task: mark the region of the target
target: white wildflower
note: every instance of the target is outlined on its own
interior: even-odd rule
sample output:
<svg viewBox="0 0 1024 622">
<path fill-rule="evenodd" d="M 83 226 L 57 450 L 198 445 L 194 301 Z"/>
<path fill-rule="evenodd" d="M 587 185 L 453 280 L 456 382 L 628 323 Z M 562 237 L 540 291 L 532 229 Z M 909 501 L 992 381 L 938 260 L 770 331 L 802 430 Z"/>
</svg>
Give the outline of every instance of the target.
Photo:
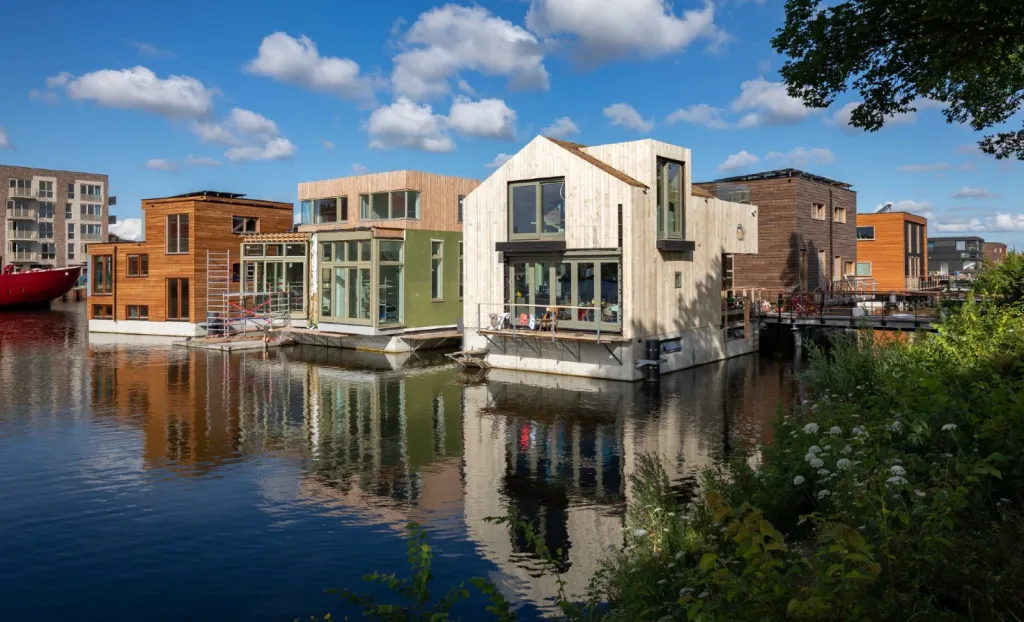
<svg viewBox="0 0 1024 622">
<path fill-rule="evenodd" d="M 895 465 L 890 468 L 891 473 L 896 476 L 902 476 L 906 475 L 906 469 L 899 465 Z"/>
<path fill-rule="evenodd" d="M 822 490 L 818 492 L 817 496 L 819 500 L 823 499 L 831 495 L 831 492 L 828 490 Z"/>
<path fill-rule="evenodd" d="M 645 529 L 641 528 L 638 528 L 633 530 L 633 535 L 636 537 L 642 537 L 647 536 L 649 532 Z"/>
<path fill-rule="evenodd" d="M 805 434 L 815 434 L 818 432 L 819 428 L 818 424 L 813 422 L 805 425 L 803 429 Z"/>
<path fill-rule="evenodd" d="M 844 458 L 840 458 L 842 459 L 837 460 L 836 465 L 837 469 L 844 470 L 851 468 L 852 464 L 851 460 Z"/>
<path fill-rule="evenodd" d="M 952 431 L 957 429 L 957 425 L 953 423 L 947 423 L 941 427 L 942 432 L 943 431 Z"/>
<path fill-rule="evenodd" d="M 675 559 L 677 560 L 681 560 L 684 556 L 684 552 L 680 551 L 675 555 Z"/>
<path fill-rule="evenodd" d="M 950 453 L 947 452 L 943 454 L 943 457 L 948 458 L 952 458 L 954 454 Z"/>
<path fill-rule="evenodd" d="M 838 426 L 834 426 L 829 429 L 828 434 L 832 436 L 838 436 L 842 435 L 842 429 Z"/>
<path fill-rule="evenodd" d="M 808 519 L 806 518 L 801 518 L 798 522 L 798 526 L 802 526 L 803 524 L 807 522 Z"/>
<path fill-rule="evenodd" d="M 852 451 L 852 446 L 848 445 L 847 445 L 841 449 L 840 452 L 841 453 L 845 455 L 849 455 Z"/>
<path fill-rule="evenodd" d="M 831 472 L 828 469 L 822 468 L 818 470 L 817 474 L 822 477 L 824 477 L 829 476 Z"/>
<path fill-rule="evenodd" d="M 902 465 L 903 463 L 903 461 L 902 460 L 898 458 L 895 458 L 891 460 L 892 463 L 896 465 Z"/>
<path fill-rule="evenodd" d="M 704 591 L 699 594 L 698 597 L 704 599 L 702 598 L 706 598 L 709 596 L 709 592 L 708 591 Z"/>
<path fill-rule="evenodd" d="M 905 485 L 909 482 L 904 477 L 896 475 L 887 479 L 887 484 L 894 486 L 901 485 Z"/>
<path fill-rule="evenodd" d="M 666 579 L 662 579 L 658 581 L 658 585 L 664 585 L 668 582 L 667 581 Z"/>
<path fill-rule="evenodd" d="M 799 486 L 805 483 L 806 479 L 802 476 L 798 475 L 794 477 L 793 482 L 794 486 Z"/>
<path fill-rule="evenodd" d="M 915 490 L 915 495 L 920 498 L 924 498 L 926 495 L 926 493 L 920 490 Z"/>
<path fill-rule="evenodd" d="M 682 588 L 679 592 L 680 595 L 683 596 L 692 594 L 694 590 L 691 588 Z"/>
<path fill-rule="evenodd" d="M 889 427 L 892 432 L 899 433 L 902 431 L 902 424 L 899 420 L 895 420 Z"/>
<path fill-rule="evenodd" d="M 808 454 L 817 454 L 821 452 L 822 450 L 819 446 L 815 445 L 812 445 L 812 446 L 808 448 Z"/>
<path fill-rule="evenodd" d="M 669 517 L 673 517 L 677 514 L 674 512 L 670 512 L 666 515 Z"/>
<path fill-rule="evenodd" d="M 820 468 L 824 465 L 824 461 L 820 459 L 816 458 L 812 458 L 809 462 L 809 463 L 811 467 L 816 469 Z"/>
</svg>

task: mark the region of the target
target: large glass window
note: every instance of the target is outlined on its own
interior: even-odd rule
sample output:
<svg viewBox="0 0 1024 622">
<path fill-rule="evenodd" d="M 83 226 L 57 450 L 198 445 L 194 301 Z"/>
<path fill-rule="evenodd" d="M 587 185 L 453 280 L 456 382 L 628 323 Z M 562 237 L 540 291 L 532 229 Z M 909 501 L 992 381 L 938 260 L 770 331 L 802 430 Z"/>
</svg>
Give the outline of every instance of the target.
<svg viewBox="0 0 1024 622">
<path fill-rule="evenodd" d="M 371 219 L 385 219 L 389 218 L 389 193 L 377 193 L 372 195 L 371 196 Z"/>
<path fill-rule="evenodd" d="M 658 159 L 657 164 L 657 232 L 659 238 L 667 238 L 682 239 L 684 231 L 684 174 L 683 163 Z"/>
<path fill-rule="evenodd" d="M 955 250 L 958 251 L 965 251 L 966 249 L 966 241 L 962 240 L 957 240 L 955 243 Z"/>
<path fill-rule="evenodd" d="M 347 197 L 336 197 L 330 198 L 319 199 L 313 202 L 313 209 L 316 224 L 339 222 L 347 222 L 348 218 L 348 206 Z"/>
<path fill-rule="evenodd" d="M 189 318 L 189 280 L 181 278 L 171 278 L 167 280 L 167 319 L 172 320 L 187 321 Z"/>
<path fill-rule="evenodd" d="M 438 240 L 431 240 L 431 296 L 432 300 L 439 300 L 443 299 L 443 242 Z"/>
<path fill-rule="evenodd" d="M 258 224 L 259 218 L 255 217 L 237 216 L 232 216 L 232 233 L 236 234 L 253 233 L 258 232 Z"/>
<path fill-rule="evenodd" d="M 563 238 L 565 233 L 565 192 L 564 179 L 546 181 L 515 183 L 510 186 L 509 207 L 509 230 L 511 239 Z"/>
<path fill-rule="evenodd" d="M 378 249 L 380 262 L 378 272 L 378 325 L 401 324 L 404 320 L 403 300 L 404 296 L 403 267 L 403 242 L 395 240 L 379 240 Z"/>
<path fill-rule="evenodd" d="M 304 308 L 305 288 L 305 263 L 301 261 L 289 261 L 284 264 L 285 268 L 285 288 L 289 295 L 289 311 L 301 312 Z"/>
<path fill-rule="evenodd" d="M 93 283 L 92 294 L 111 294 L 113 290 L 112 256 L 107 255 L 93 257 L 92 275 Z"/>
<path fill-rule="evenodd" d="M 527 326 L 530 316 L 541 317 L 554 309 L 560 328 L 592 330 L 600 326 L 602 330 L 617 330 L 621 325 L 620 286 L 620 265 L 617 257 L 613 259 L 577 259 L 559 262 L 541 261 L 516 262 L 509 266 L 509 297 L 512 302 L 513 322 Z"/>
<path fill-rule="evenodd" d="M 372 262 L 372 239 L 321 243 L 325 250 L 321 273 L 321 316 L 326 321 L 356 321 L 356 323 L 368 323 L 374 318 L 371 314 L 372 294 L 371 270 Z M 401 303 L 391 306 L 392 310 L 401 318 Z M 396 251 L 400 256 L 401 252 L 392 246 L 385 249 L 392 257 Z"/>
<path fill-rule="evenodd" d="M 405 218 L 415 219 L 420 217 L 420 197 L 418 191 L 408 190 L 394 191 L 360 195 L 360 219 L 367 220 L 403 219 Z"/>
<path fill-rule="evenodd" d="M 127 277 L 144 277 L 148 276 L 148 254 L 143 254 L 139 255 L 127 255 Z"/>
<path fill-rule="evenodd" d="M 856 228 L 856 238 L 859 240 L 874 240 L 875 236 L 875 226 L 860 226 Z"/>
<path fill-rule="evenodd" d="M 166 252 L 169 254 L 187 254 L 189 251 L 189 214 L 174 214 L 167 216 L 166 237 Z"/>
</svg>

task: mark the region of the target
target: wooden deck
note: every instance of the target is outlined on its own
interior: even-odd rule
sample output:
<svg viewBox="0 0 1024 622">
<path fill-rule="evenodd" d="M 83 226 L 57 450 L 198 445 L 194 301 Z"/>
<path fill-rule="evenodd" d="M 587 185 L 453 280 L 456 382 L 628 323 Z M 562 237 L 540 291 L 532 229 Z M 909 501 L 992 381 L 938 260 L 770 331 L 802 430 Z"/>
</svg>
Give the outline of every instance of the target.
<svg viewBox="0 0 1024 622">
<path fill-rule="evenodd" d="M 482 329 L 477 332 L 483 335 L 489 335 L 520 339 L 548 340 L 553 341 L 568 341 L 601 344 L 606 344 L 628 342 L 632 340 L 613 333 L 604 333 L 599 336 L 595 333 L 558 331 L 538 330 L 488 329 Z"/>
</svg>

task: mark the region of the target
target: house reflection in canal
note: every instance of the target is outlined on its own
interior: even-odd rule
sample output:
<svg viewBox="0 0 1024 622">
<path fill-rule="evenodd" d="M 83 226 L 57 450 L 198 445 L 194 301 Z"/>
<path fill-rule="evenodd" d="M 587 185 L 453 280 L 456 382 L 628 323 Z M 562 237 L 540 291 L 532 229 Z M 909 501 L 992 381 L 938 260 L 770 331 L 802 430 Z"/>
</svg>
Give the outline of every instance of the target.
<svg viewBox="0 0 1024 622">
<path fill-rule="evenodd" d="M 509 597 L 548 607 L 558 590 L 554 577 L 536 577 L 537 561 L 525 538 L 485 519 L 506 514 L 510 507 L 532 523 L 551 550 L 562 549 L 558 563 L 571 594 L 580 595 L 602 559 L 621 544 L 625 511 L 632 499 L 629 478 L 642 452 L 659 453 L 682 493 L 693 488 L 697 472 L 744 442 L 766 439 L 779 405 L 792 397 L 788 370 L 758 356 L 734 359 L 665 376 L 658 391 L 631 384 L 493 369 L 485 382 L 471 381 L 448 366 L 417 367 L 416 358 L 402 362 L 345 351 L 336 357 L 325 349 L 305 348 L 227 355 L 218 352 L 111 344 L 90 346 L 93 411 L 141 426 L 145 467 L 183 475 L 204 475 L 227 463 L 262 457 L 294 463 L 295 481 L 287 486 L 299 502 L 345 522 L 381 525 L 400 532 L 410 520 L 472 540 L 480 554 L 494 566 L 491 577 Z"/>
</svg>

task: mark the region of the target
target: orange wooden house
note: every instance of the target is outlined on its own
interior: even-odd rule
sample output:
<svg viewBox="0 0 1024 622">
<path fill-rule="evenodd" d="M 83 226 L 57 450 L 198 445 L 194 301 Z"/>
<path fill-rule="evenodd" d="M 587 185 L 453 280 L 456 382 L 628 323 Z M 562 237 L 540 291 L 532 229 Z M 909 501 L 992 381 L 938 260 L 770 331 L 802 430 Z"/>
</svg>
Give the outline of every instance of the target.
<svg viewBox="0 0 1024 622">
<path fill-rule="evenodd" d="M 237 255 L 244 233 L 282 233 L 291 230 L 293 223 L 293 204 L 251 199 L 244 195 L 210 191 L 201 191 L 166 198 L 144 199 L 141 204 L 144 226 L 144 242 L 89 244 L 87 250 L 89 257 L 88 312 L 89 331 L 170 336 L 195 336 L 201 334 L 200 324 L 205 322 L 208 250 L 222 254 L 230 250 L 232 262 L 238 263 Z M 232 272 L 239 274 L 238 266 L 232 264 Z"/>
<path fill-rule="evenodd" d="M 920 289 L 927 276 L 927 219 L 907 212 L 893 212 L 884 207 L 882 212 L 857 214 L 857 252 L 856 275 L 858 283 L 868 290 L 883 291 L 914 291 Z"/>
</svg>

